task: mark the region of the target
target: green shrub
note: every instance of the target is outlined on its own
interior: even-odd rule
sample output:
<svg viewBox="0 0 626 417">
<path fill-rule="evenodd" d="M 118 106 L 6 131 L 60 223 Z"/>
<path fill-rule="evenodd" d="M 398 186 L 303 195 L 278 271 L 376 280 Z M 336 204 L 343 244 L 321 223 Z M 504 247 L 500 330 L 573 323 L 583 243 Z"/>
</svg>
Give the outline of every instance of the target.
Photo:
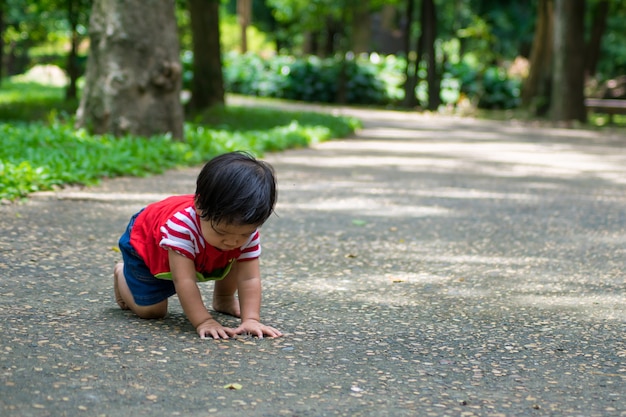
<svg viewBox="0 0 626 417">
<path fill-rule="evenodd" d="M 43 84 L 27 80 L 21 75 L 2 80 L 2 87 L 0 90 L 0 120 L 14 120 L 18 121 L 43 120 L 47 118 L 53 108 L 56 114 L 63 114 L 74 113 L 78 105 L 78 100 L 64 100 L 65 92 L 64 87 Z"/>
<path fill-rule="evenodd" d="M 289 68 L 293 61 L 292 57 L 280 56 L 269 59 L 264 59 L 258 55 L 253 53 L 248 53 L 243 55 L 235 53 L 231 53 L 225 56 L 223 67 L 223 71 L 226 90 L 230 92 L 253 96 L 279 98 L 284 96 L 282 92 L 288 87 L 289 79 L 285 76 L 289 74 Z M 239 57 L 234 61 L 233 56 Z"/>
<path fill-rule="evenodd" d="M 227 91 L 239 94 L 281 98 L 311 102 L 334 103 L 337 98 L 338 82 L 343 65 L 345 65 L 346 83 L 346 99 L 349 104 L 388 104 L 391 100 L 386 86 L 379 76 L 384 67 L 378 66 L 366 59 L 360 58 L 343 61 L 335 58 L 323 59 L 313 56 L 298 59 L 285 56 L 278 56 L 266 59 L 254 54 L 245 54 L 229 53 L 224 57 L 224 78 Z"/>
<path fill-rule="evenodd" d="M 508 77 L 504 68 L 493 66 L 489 67 L 481 73 L 478 69 L 462 61 L 455 65 L 450 65 L 444 76 L 444 80 L 447 80 L 448 94 L 452 95 L 454 88 L 450 82 L 454 80 L 459 91 L 471 99 L 477 99 L 479 108 L 490 109 L 511 109 L 517 107 L 520 102 L 520 98 L 521 80 Z"/>
<path fill-rule="evenodd" d="M 405 79 L 406 59 L 402 57 L 391 55 L 384 56 L 372 53 L 369 57 L 369 61 L 375 73 L 376 78 L 382 85 L 385 90 L 385 94 L 390 103 L 397 103 L 404 99 L 404 91 L 403 84 Z"/>
<path fill-rule="evenodd" d="M 488 67 L 483 75 L 482 84 L 484 89 L 477 107 L 489 109 L 511 109 L 517 107 L 520 101 L 520 95 L 521 81 L 509 78 L 503 68 L 495 67 Z"/>
<path fill-rule="evenodd" d="M 313 143 L 347 135 L 359 125 L 355 119 L 308 112 L 290 112 L 250 107 L 232 107 L 212 108 L 203 115 L 204 119 L 195 124 L 185 123 L 185 141 L 174 141 L 167 134 L 148 138 L 132 136 L 117 138 L 110 135 L 92 135 L 83 130 L 75 130 L 70 122 L 46 124 L 42 122 L 22 122 L 0 123 L 0 135 L 2 142 L 0 149 L 0 199 L 15 200 L 36 191 L 47 190 L 66 184 L 94 184 L 104 177 L 112 177 L 124 175 L 141 176 L 162 172 L 172 167 L 195 165 L 222 153 L 235 150 L 247 150 L 259 155 L 265 152 L 303 146 Z"/>
<path fill-rule="evenodd" d="M 67 184 L 94 184 L 102 178 L 124 175 L 141 176 L 160 172 L 173 167 L 199 164 L 221 153 L 236 150 L 247 150 L 259 155 L 265 152 L 301 146 L 348 135 L 359 126 L 359 122 L 353 118 L 310 112 L 293 112 L 253 107 L 217 106 L 196 117 L 196 123 L 185 123 L 185 141 L 175 141 L 166 134 L 149 138 L 133 136 L 117 138 L 110 135 L 90 135 L 85 129 L 74 130 L 71 114 L 76 110 L 76 102 L 66 103 L 63 98 L 64 87 L 47 85 L 17 77 L 4 80 L 0 94 L 0 135 L 2 142 L 0 149 L 0 200 L 13 200 L 41 190 L 47 190 Z M 273 61 L 276 66 L 281 61 Z"/>
<path fill-rule="evenodd" d="M 265 58 L 250 53 L 243 55 L 231 52 L 224 57 L 224 77 L 227 91 L 246 95 L 281 98 L 311 102 L 335 103 L 337 99 L 338 81 L 340 77 L 341 65 L 345 65 L 346 83 L 346 98 L 348 104 L 366 104 L 383 105 L 399 103 L 404 97 L 403 87 L 406 62 L 405 57 L 371 55 L 367 57 L 362 56 L 348 59 L 343 63 L 336 58 L 324 59 L 313 56 L 302 58 L 279 56 Z M 472 64 L 466 61 L 460 61 L 455 64 L 448 64 L 442 76 L 441 91 L 441 99 L 444 104 L 455 104 L 463 95 L 478 102 L 478 107 L 509 109 L 519 105 L 520 80 L 509 78 L 503 68 L 492 66 L 483 71 L 477 64 Z M 425 68 L 420 68 L 419 75 L 421 80 L 417 85 L 416 93 L 421 101 L 426 100 Z"/>
<path fill-rule="evenodd" d="M 335 101 L 337 93 L 338 67 L 328 60 L 323 60 L 314 56 L 297 60 L 289 67 L 288 75 L 288 85 L 282 93 L 282 98 L 312 102 L 318 102 L 331 103 Z"/>
</svg>

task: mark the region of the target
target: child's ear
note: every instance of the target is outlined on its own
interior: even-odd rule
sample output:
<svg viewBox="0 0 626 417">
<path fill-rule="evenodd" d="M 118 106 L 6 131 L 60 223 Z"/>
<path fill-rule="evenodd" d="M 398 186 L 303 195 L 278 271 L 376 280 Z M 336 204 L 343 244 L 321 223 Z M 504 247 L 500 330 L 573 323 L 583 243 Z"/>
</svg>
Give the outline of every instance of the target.
<svg viewBox="0 0 626 417">
<path fill-rule="evenodd" d="M 194 200 L 194 207 L 198 215 L 202 218 L 203 216 L 203 212 L 198 207 L 198 198 L 197 196 Z"/>
</svg>

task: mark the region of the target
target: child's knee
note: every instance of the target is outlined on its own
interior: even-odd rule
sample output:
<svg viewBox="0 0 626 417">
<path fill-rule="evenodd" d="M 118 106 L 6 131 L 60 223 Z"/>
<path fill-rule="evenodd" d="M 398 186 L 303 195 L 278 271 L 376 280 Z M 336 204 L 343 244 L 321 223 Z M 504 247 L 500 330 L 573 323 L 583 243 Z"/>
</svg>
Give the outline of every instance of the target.
<svg viewBox="0 0 626 417">
<path fill-rule="evenodd" d="M 159 319 L 164 318 L 167 314 L 167 300 L 162 302 L 151 306 L 135 306 L 134 313 L 138 316 L 143 319 Z"/>
</svg>

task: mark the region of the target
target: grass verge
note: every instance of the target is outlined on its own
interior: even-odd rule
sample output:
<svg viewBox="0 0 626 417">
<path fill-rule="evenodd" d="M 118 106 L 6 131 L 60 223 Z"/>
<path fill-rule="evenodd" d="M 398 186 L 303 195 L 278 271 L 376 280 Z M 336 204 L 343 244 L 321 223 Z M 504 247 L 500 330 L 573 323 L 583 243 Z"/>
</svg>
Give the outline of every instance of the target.
<svg viewBox="0 0 626 417">
<path fill-rule="evenodd" d="M 197 165 L 219 154 L 235 150 L 245 150 L 259 156 L 266 152 L 306 146 L 310 144 L 348 135 L 360 125 L 356 119 L 309 112 L 289 112 L 264 108 L 228 106 L 214 108 L 201 115 L 196 123 L 186 122 L 185 127 L 185 141 L 174 141 L 167 135 L 149 137 L 128 136 L 119 138 L 108 135 L 91 135 L 85 130 L 73 128 L 71 118 L 57 116 L 73 114 L 76 104 L 64 104 L 62 89 L 33 83 L 7 82 L 0 88 L 0 132 L 2 144 L 0 148 L 0 200 L 16 200 L 36 191 L 49 190 L 69 184 L 91 185 L 106 177 L 125 176 L 142 176 L 160 173 L 173 167 Z"/>
</svg>

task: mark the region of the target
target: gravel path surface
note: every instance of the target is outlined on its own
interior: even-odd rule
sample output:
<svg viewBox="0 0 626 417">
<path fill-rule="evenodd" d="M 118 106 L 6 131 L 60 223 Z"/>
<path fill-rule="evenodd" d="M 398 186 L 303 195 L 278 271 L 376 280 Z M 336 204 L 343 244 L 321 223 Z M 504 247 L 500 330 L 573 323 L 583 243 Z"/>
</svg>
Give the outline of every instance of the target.
<svg viewBox="0 0 626 417">
<path fill-rule="evenodd" d="M 352 138 L 266 156 L 277 170 L 280 191 L 277 213 L 263 229 L 264 321 L 288 334 L 278 339 L 200 340 L 174 300 L 167 319 L 146 322 L 118 309 L 113 299 L 111 271 L 120 254 L 114 249 L 129 217 L 145 204 L 170 194 L 193 192 L 197 167 L 144 179 L 119 178 L 92 188 L 38 194 L 25 203 L 0 207 L 0 365 L 0 416 L 531 416 L 626 416 L 626 138 L 623 134 L 529 127 L 515 124 L 400 113 L 342 109 L 364 120 L 366 127 Z M 226 324 L 236 324 L 236 319 L 217 315 Z M 200 285 L 209 300 L 212 286 Z"/>
</svg>

